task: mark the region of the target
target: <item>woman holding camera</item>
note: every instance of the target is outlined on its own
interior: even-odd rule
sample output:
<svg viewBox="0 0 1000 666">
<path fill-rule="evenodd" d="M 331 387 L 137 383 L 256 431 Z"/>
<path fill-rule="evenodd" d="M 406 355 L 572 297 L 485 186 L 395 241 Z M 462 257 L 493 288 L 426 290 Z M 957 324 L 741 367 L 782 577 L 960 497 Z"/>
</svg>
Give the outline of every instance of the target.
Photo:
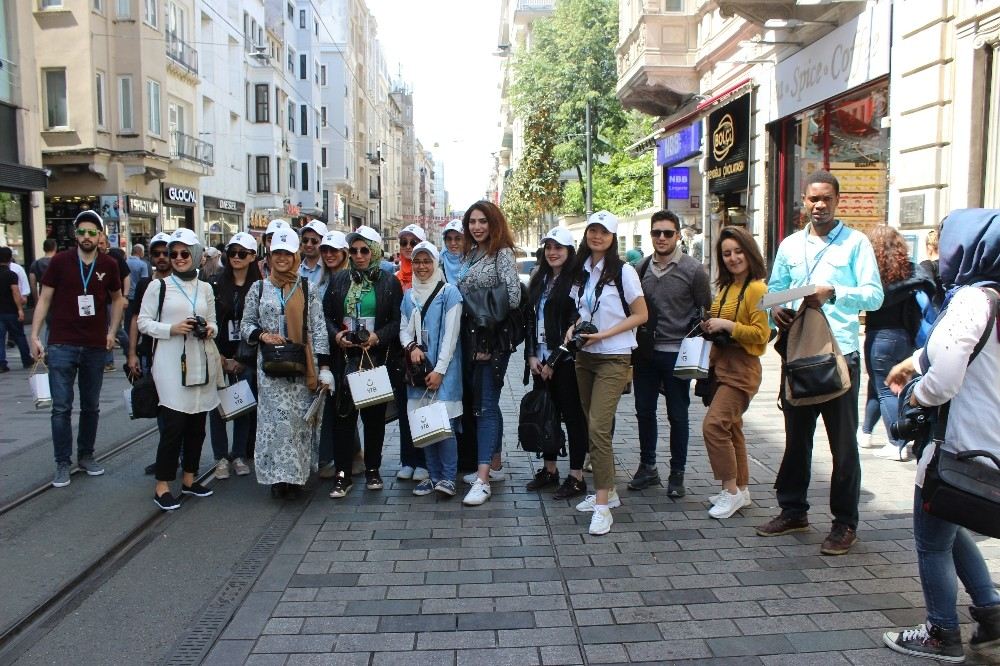
<svg viewBox="0 0 1000 666">
<path fill-rule="evenodd" d="M 722 491 L 713 497 L 709 516 L 718 519 L 730 518 L 737 510 L 750 505 L 748 459 L 745 438 L 742 431 L 742 416 L 761 385 L 762 367 L 759 359 L 765 352 L 770 333 L 767 314 L 756 306 L 767 291 L 765 262 L 752 236 L 743 227 L 727 226 L 721 230 L 715 249 L 719 273 L 716 282 L 718 292 L 710 310 L 710 317 L 701 323 L 702 334 L 712 340 L 711 365 L 715 378 L 715 392 L 703 421 L 703 435 L 714 477 L 723 483 Z"/>
<path fill-rule="evenodd" d="M 569 472 L 560 487 L 555 454 L 544 454 L 544 466 L 526 486 L 529 491 L 559 485 L 553 497 L 558 500 L 568 499 L 586 493 L 587 485 L 583 478 L 583 467 L 588 448 L 586 418 L 580 404 L 574 360 L 571 354 L 560 352 L 559 347 L 566 329 L 577 319 L 576 302 L 568 296 L 573 283 L 576 254 L 572 236 L 566 228 L 555 227 L 543 239 L 543 260 L 531 277 L 528 287 L 528 293 L 533 312 L 525 342 L 525 357 L 528 370 L 534 378 L 535 387 L 547 386 L 568 434 Z"/>
<path fill-rule="evenodd" d="M 575 506 L 581 512 L 593 512 L 589 530 L 592 535 L 608 534 L 613 522 L 610 509 L 621 505 L 615 486 L 615 472 L 612 445 L 612 431 L 616 409 L 630 376 L 631 352 L 636 346 L 635 329 L 647 320 L 648 312 L 637 271 L 620 259 L 617 244 L 618 219 L 608 211 L 600 211 L 589 217 L 585 232 L 585 243 L 577 258 L 579 270 L 570 293 L 577 306 L 578 322 L 567 331 L 565 338 L 570 345 L 578 347 L 575 366 L 580 398 L 587 420 L 589 447 L 596 491 Z"/>
<path fill-rule="evenodd" d="M 400 312 L 402 289 L 396 277 L 380 268 L 383 252 L 381 236 L 373 228 L 362 226 L 347 235 L 350 269 L 333 275 L 323 301 L 323 307 L 330 336 L 339 350 L 333 355 L 333 366 L 337 381 L 334 394 L 335 410 L 332 432 L 336 473 L 330 498 L 343 498 L 352 488 L 351 470 L 356 428 L 359 415 L 346 381 L 347 374 L 373 366 L 386 365 L 391 378 L 398 373 Z M 385 486 L 380 474 L 385 426 L 386 403 L 360 409 L 360 417 L 364 425 L 364 446 L 366 489 L 379 491 Z"/>
<path fill-rule="evenodd" d="M 318 291 L 299 275 L 299 235 L 292 229 L 279 229 L 272 236 L 268 261 L 270 272 L 269 277 L 253 284 L 247 293 L 240 332 L 250 344 L 257 346 L 258 415 L 254 459 L 258 483 L 269 484 L 273 498 L 298 497 L 317 461 L 316 427 L 304 418 L 317 390 L 330 388 L 334 381 L 330 369 L 328 336 Z M 296 375 L 271 375 L 265 360 L 280 350 L 262 345 L 279 346 L 302 345 L 304 372 Z"/>
<path fill-rule="evenodd" d="M 181 504 L 171 492 L 169 484 L 175 480 L 178 457 L 183 449 L 181 494 L 207 498 L 213 493 L 195 480 L 205 435 L 206 413 L 219 405 L 217 392 L 221 371 L 221 359 L 213 338 L 217 335 L 215 301 L 211 285 L 198 279 L 198 267 L 204 247 L 192 231 L 181 229 L 172 234 L 168 247 L 173 275 L 150 284 L 144 295 L 137 322 L 138 330 L 154 339 L 152 373 L 159 399 L 162 428 L 156 457 L 154 502 L 164 511 L 176 510 Z"/>
<path fill-rule="evenodd" d="M 502 289 L 506 296 L 509 309 L 513 310 L 520 304 L 521 286 L 516 270 L 513 237 L 502 210 L 490 202 L 480 201 L 468 209 L 463 218 L 464 240 L 464 259 L 460 268 L 458 285 L 463 297 L 464 323 L 463 357 L 466 389 L 471 391 L 475 407 L 478 457 L 478 470 L 464 479 L 473 485 L 462 502 L 469 506 L 481 505 L 491 497 L 490 481 L 502 479 L 500 456 L 502 446 L 503 424 L 499 405 L 500 395 L 511 352 L 510 346 L 501 333 L 501 326 L 483 327 L 476 324 L 485 318 L 495 318 L 496 313 L 478 311 L 484 300 L 483 295 L 490 291 Z"/>
</svg>

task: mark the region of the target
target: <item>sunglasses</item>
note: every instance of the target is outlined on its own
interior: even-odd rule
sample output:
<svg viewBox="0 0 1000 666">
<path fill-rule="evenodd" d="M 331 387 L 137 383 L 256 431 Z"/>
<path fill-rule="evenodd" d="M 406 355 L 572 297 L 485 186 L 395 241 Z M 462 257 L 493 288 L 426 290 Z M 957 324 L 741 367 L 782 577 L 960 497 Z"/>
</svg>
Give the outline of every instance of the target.
<svg viewBox="0 0 1000 666">
<path fill-rule="evenodd" d="M 76 229 L 76 236 L 81 237 L 87 236 L 94 237 L 98 236 L 99 231 L 95 229 Z"/>
<path fill-rule="evenodd" d="M 256 253 L 245 250 L 228 250 L 226 255 L 230 258 L 235 258 L 237 257 L 242 260 Z"/>
<path fill-rule="evenodd" d="M 678 233 L 674 230 L 661 230 L 655 229 L 650 231 L 651 237 L 655 239 L 662 237 L 669 239 L 674 237 Z"/>
<path fill-rule="evenodd" d="M 359 255 L 357 254 L 365 255 L 369 255 L 371 252 L 370 248 L 366 247 L 353 247 L 349 248 L 350 255 Z"/>
<path fill-rule="evenodd" d="M 171 251 L 169 255 L 171 259 L 188 259 L 191 257 L 191 253 L 185 249 L 180 251 Z"/>
<path fill-rule="evenodd" d="M 320 252 L 325 253 L 330 253 L 337 252 L 341 251 L 341 249 L 332 247 L 330 246 L 321 246 L 320 248 Z"/>
<path fill-rule="evenodd" d="M 151 257 L 156 258 L 165 257 L 169 257 L 169 252 L 166 250 L 157 250 L 150 252 Z"/>
<path fill-rule="evenodd" d="M 304 244 L 311 245 L 315 245 L 320 243 L 321 239 L 313 237 L 303 237 L 300 241 Z"/>
<path fill-rule="evenodd" d="M 420 241 L 416 239 L 399 239 L 399 245 L 401 248 L 414 247 L 419 244 Z"/>
</svg>

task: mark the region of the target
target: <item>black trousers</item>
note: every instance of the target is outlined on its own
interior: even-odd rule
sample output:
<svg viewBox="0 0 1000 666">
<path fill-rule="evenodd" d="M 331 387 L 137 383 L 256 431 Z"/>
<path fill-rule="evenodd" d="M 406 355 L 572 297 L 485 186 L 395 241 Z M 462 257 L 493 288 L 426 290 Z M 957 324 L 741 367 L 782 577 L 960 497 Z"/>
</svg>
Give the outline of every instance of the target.
<svg viewBox="0 0 1000 666">
<path fill-rule="evenodd" d="M 817 405 L 793 407 L 782 399 L 786 436 L 786 447 L 775 485 L 777 499 L 783 515 L 797 517 L 806 515 L 810 507 L 807 496 L 810 481 L 813 443 L 818 417 L 822 416 L 830 444 L 833 461 L 830 496 L 830 507 L 834 522 L 854 528 L 858 525 L 861 470 L 856 433 L 858 425 L 858 398 L 860 379 L 860 356 L 858 352 L 845 355 L 849 369 L 851 388 L 840 397 Z"/>
<path fill-rule="evenodd" d="M 382 454 L 385 432 L 385 418 L 387 405 L 384 403 L 360 410 L 360 417 L 364 427 L 364 456 L 366 470 L 379 470 L 382 460 Z M 359 411 L 352 407 L 349 413 L 342 415 L 335 411 L 333 426 L 334 463 L 337 470 L 343 470 L 349 477 L 354 455 Z M 404 413 L 401 418 L 407 418 Z"/>
<path fill-rule="evenodd" d="M 549 387 L 561 420 L 566 430 L 570 470 L 582 470 L 589 447 L 587 424 L 580 399 L 574 363 L 564 361 L 557 365 L 549 382 Z M 544 454 L 544 460 L 554 462 L 557 458 L 556 454 Z M 536 375 L 533 386 L 538 387 L 542 382 Z"/>
<path fill-rule="evenodd" d="M 157 481 L 175 481 L 178 456 L 182 453 L 182 468 L 184 472 L 197 474 L 206 431 L 206 412 L 191 414 L 180 412 L 161 406 L 159 410 L 160 438 L 156 456 L 155 477 Z"/>
</svg>

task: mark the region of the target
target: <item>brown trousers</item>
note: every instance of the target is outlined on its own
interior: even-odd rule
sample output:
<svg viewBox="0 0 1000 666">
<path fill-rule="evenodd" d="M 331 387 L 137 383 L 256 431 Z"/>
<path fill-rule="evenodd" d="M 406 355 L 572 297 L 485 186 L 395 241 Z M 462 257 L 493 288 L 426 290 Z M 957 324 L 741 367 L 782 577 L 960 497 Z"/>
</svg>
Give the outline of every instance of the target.
<svg viewBox="0 0 1000 666">
<path fill-rule="evenodd" d="M 762 378 L 760 358 L 749 354 L 738 344 L 712 348 L 712 365 L 716 374 L 717 390 L 703 422 L 703 436 L 715 480 L 724 481 L 735 479 L 739 487 L 746 487 L 749 482 L 748 458 L 745 438 L 743 434 L 743 415 L 760 386 Z"/>
<path fill-rule="evenodd" d="M 589 443 L 595 490 L 612 490 L 615 486 L 615 467 L 612 445 L 612 433 L 616 411 L 623 390 L 628 380 L 631 356 L 597 354 L 581 351 L 576 356 L 575 368 L 582 407 L 587 420 Z"/>
</svg>

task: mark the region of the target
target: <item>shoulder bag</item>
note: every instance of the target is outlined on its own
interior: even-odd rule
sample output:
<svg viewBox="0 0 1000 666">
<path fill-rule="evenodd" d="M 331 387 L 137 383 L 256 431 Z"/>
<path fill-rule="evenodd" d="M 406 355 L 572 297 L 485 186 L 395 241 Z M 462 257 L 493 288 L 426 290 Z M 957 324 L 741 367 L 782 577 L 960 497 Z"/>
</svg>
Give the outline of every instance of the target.
<svg viewBox="0 0 1000 666">
<path fill-rule="evenodd" d="M 152 347 L 150 355 L 150 371 L 135 379 L 130 389 L 126 389 L 130 409 L 129 413 L 131 419 L 154 418 L 158 417 L 159 401 L 158 392 L 152 374 L 152 360 L 155 356 L 158 340 L 153 338 Z M 165 298 L 165 279 L 158 279 L 160 286 L 156 321 L 160 321 Z"/>
<path fill-rule="evenodd" d="M 255 367 L 257 362 L 257 346 L 250 344 L 241 334 L 236 353 L 236 360 L 243 365 Z M 258 281 L 258 310 L 263 291 L 263 279 Z"/>
<path fill-rule="evenodd" d="M 846 360 L 841 352 L 825 315 L 820 309 L 801 305 L 785 336 L 787 340 L 783 367 L 783 389 L 785 401 L 794 407 L 823 403 L 841 396 L 850 389 L 850 375 Z"/>
<path fill-rule="evenodd" d="M 260 342 L 262 369 L 267 376 L 274 377 L 305 377 L 307 368 L 307 357 L 305 344 L 300 344 L 289 341 L 282 344 L 271 344 Z M 308 341 L 307 327 L 309 314 L 308 309 L 308 289 L 306 280 L 300 280 L 299 284 L 302 286 L 305 305 L 303 315 L 303 340 Z"/>
<path fill-rule="evenodd" d="M 506 285 L 499 273 L 498 264 L 498 255 L 494 255 L 495 271 L 497 279 L 497 284 L 488 287 L 482 286 L 470 286 L 468 290 L 463 296 L 463 309 L 468 315 L 475 327 L 488 329 L 496 327 L 506 319 L 510 311 Z"/>
<path fill-rule="evenodd" d="M 403 350 L 403 363 L 405 380 L 408 385 L 417 388 L 426 387 L 426 377 L 434 370 L 427 356 L 428 346 L 422 340 L 422 343 Z M 430 307 L 437 295 L 444 288 L 444 282 L 439 282 L 420 310 L 421 314 L 421 326 L 425 319 Z M 420 348 L 424 353 L 422 361 L 416 364 L 411 361 L 410 352 L 414 348 Z M 444 314 L 444 309 L 442 305 L 442 322 Z"/>
</svg>

